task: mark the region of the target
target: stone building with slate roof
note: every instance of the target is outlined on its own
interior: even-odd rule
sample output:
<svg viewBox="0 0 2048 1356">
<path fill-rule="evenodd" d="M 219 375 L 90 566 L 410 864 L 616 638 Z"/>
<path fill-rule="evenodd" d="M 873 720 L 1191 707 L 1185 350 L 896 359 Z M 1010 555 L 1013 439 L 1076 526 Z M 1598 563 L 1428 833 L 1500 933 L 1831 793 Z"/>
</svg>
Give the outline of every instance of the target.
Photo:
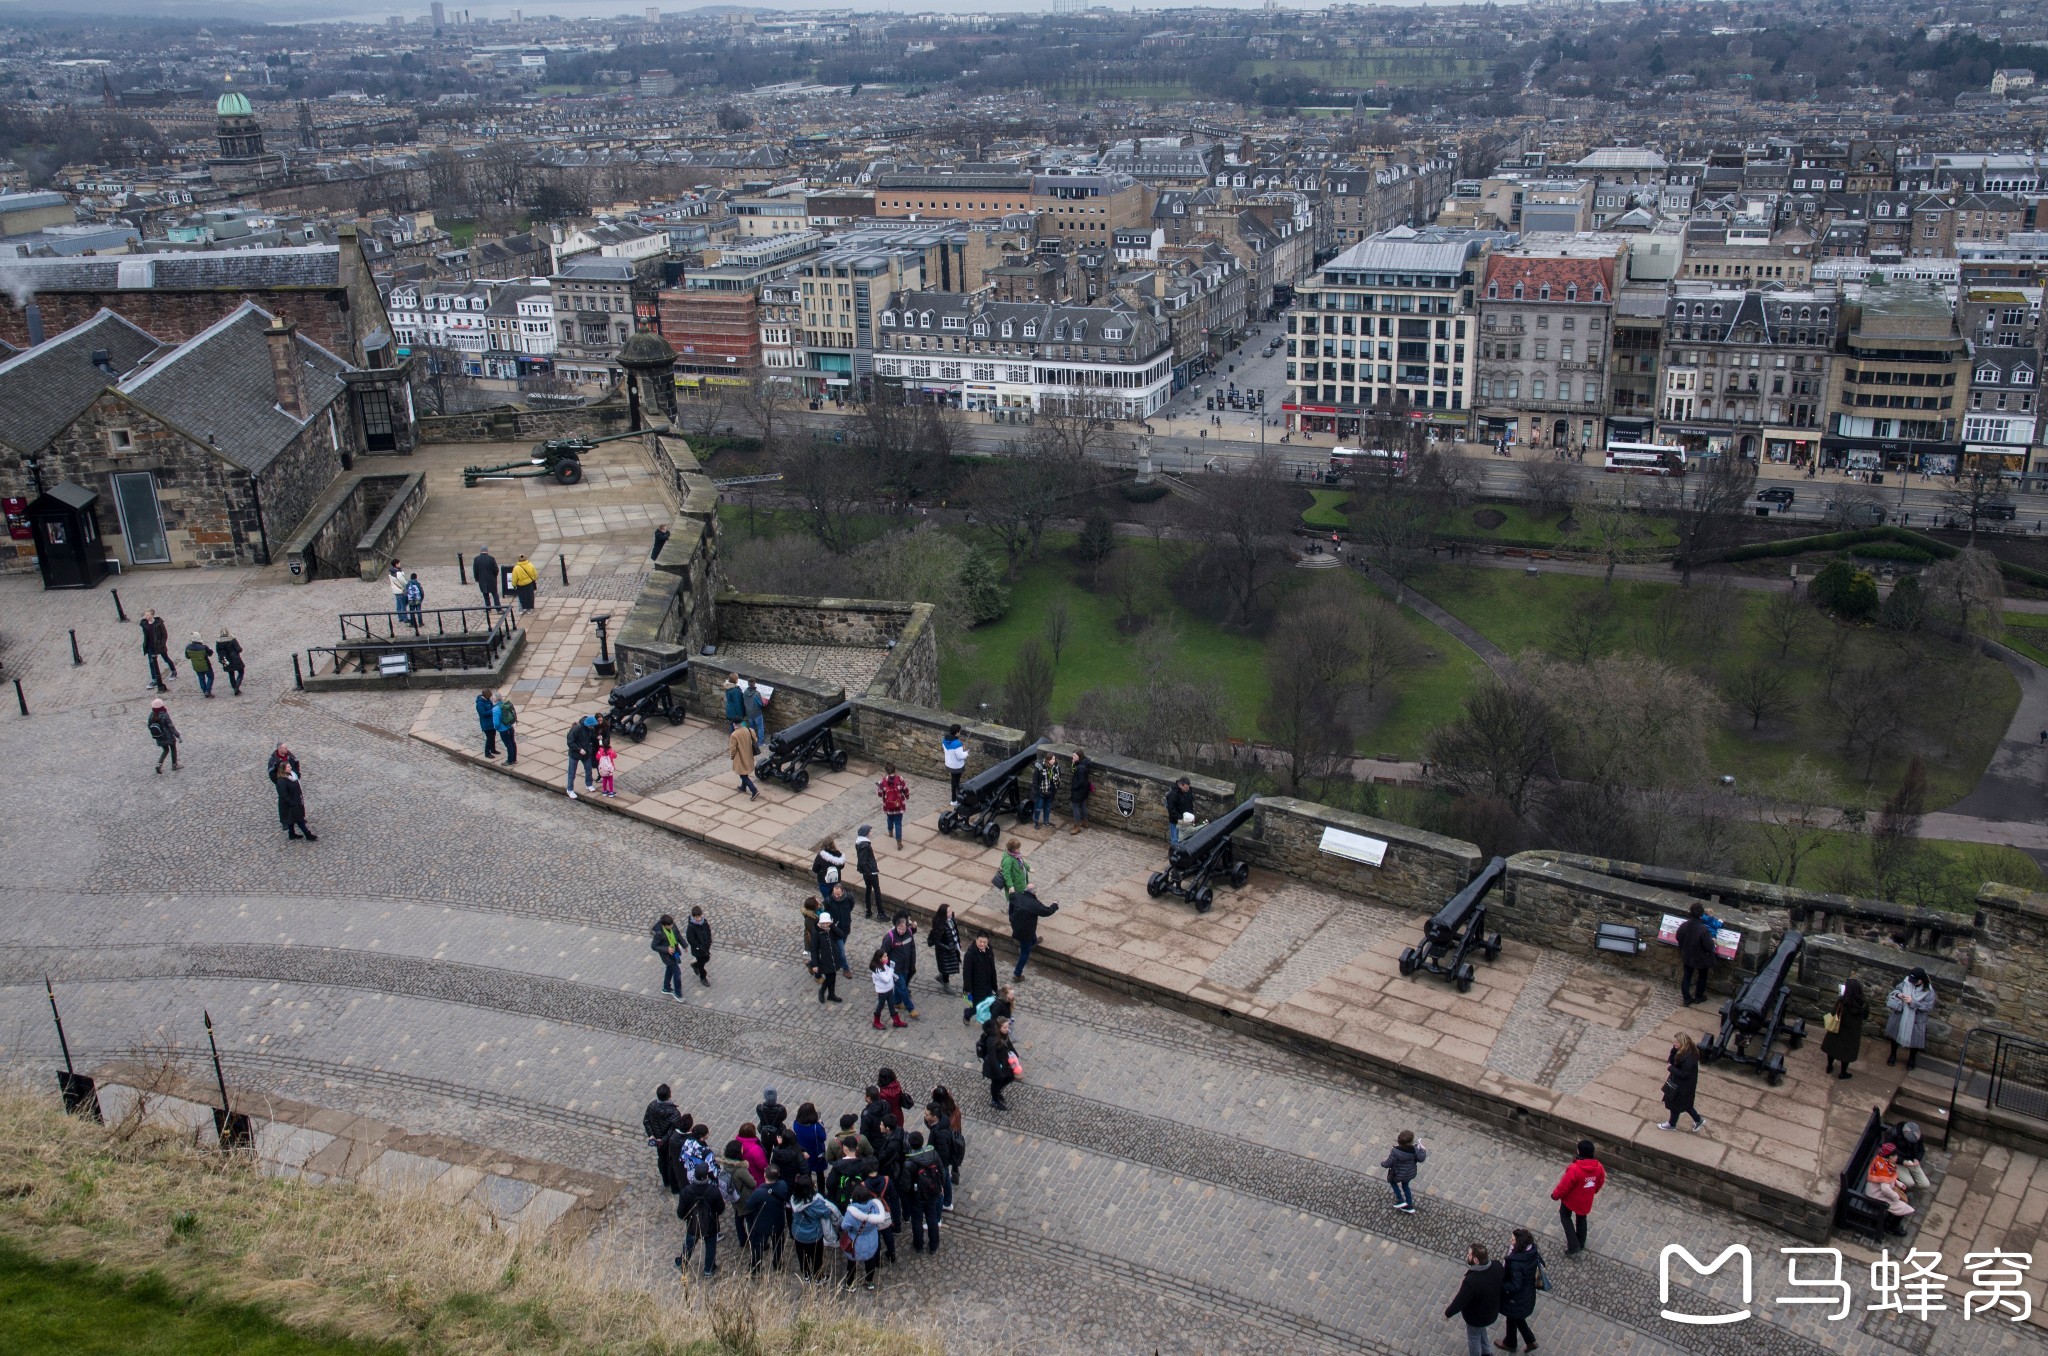
<svg viewBox="0 0 2048 1356">
<path fill-rule="evenodd" d="M 252 302 L 247 302 L 183 343 L 167 343 L 110 310 L 0 363 L 0 494 L 27 496 L 69 480 L 99 493 L 106 549 L 124 568 L 266 564 L 273 546 L 289 537 L 321 494 L 364 448 L 351 408 L 351 364 Z"/>
<path fill-rule="evenodd" d="M 293 324 L 301 335 L 349 365 L 347 414 L 359 447 L 370 453 L 410 453 L 415 441 L 410 362 L 399 355 L 385 306 L 352 226 L 342 228 L 337 244 L 226 251 L 68 258 L 0 259 L 0 340 L 19 348 L 31 346 L 31 301 L 42 330 L 50 336 L 76 328 L 108 309 L 166 343 L 190 340 L 249 302 Z"/>
</svg>

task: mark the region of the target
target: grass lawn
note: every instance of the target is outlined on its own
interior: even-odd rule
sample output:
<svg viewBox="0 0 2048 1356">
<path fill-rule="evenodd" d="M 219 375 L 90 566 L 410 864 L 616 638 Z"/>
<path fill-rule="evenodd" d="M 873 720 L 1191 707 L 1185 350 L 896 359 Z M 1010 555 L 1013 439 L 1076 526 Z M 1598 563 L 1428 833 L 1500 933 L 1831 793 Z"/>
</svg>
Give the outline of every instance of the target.
<svg viewBox="0 0 2048 1356">
<path fill-rule="evenodd" d="M 1072 629 L 1060 659 L 1051 710 L 1055 720 L 1066 720 L 1086 692 L 1131 681 L 1136 660 L 1136 638 L 1120 634 L 1115 623 L 1122 608 L 1114 599 L 1089 592 L 1075 582 L 1080 571 L 1066 556 L 1072 534 L 1049 534 L 1038 562 L 1026 564 L 1011 585 L 1011 609 L 1001 621 L 973 630 L 970 648 L 941 651 L 941 681 L 944 700 L 958 711 L 968 689 L 980 683 L 997 692 L 1025 642 L 1042 635 L 1046 617 L 1056 600 L 1066 601 Z M 1411 612 L 1406 612 L 1419 652 L 1431 656 L 1393 681 L 1399 693 L 1376 727 L 1359 736 L 1360 753 L 1418 757 L 1429 730 L 1456 711 L 1475 680 L 1481 661 L 1450 636 Z M 1155 587 L 1144 607 L 1159 625 L 1170 625 L 1176 633 L 1176 662 L 1192 676 L 1218 679 L 1223 684 L 1229 728 L 1235 737 L 1257 738 L 1259 713 L 1268 693 L 1263 642 L 1193 617 L 1174 603 L 1163 588 Z M 1351 571 L 1321 573 L 1368 594 L 1373 587 Z M 1126 539 L 1122 547 L 1152 561 L 1157 550 L 1151 543 Z M 1289 582 L 1306 582 L 1310 572 L 1300 571 Z"/>
<path fill-rule="evenodd" d="M 1788 673 L 1794 712 L 1751 732 L 1747 716 L 1734 713 L 1710 741 L 1711 773 L 1732 775 L 1752 790 L 1802 755 L 1835 776 L 1846 801 L 1864 786 L 1863 768 L 1847 761 L 1821 707 L 1822 676 L 1811 654 L 1820 626 L 1782 662 L 1757 630 L 1768 595 L 1745 589 L 1734 595 L 1741 620 L 1719 636 L 1676 626 L 1664 652 L 1668 661 L 1712 678 L 1760 662 Z M 2018 703 L 2018 685 L 2001 663 L 1972 651 L 1950 650 L 1951 667 L 1937 681 L 1950 699 L 1916 705 L 1898 756 L 1879 760 L 1870 783 L 1879 796 L 1898 782 L 1913 752 L 1925 758 L 1931 809 L 1952 804 L 1976 785 Z M 1560 627 L 1576 603 L 1602 592 L 1599 577 L 1438 565 L 1418 573 L 1412 583 L 1421 592 L 1513 654 L 1530 648 L 1556 653 Z M 1613 619 L 1607 649 L 1654 653 L 1660 602 L 1681 592 L 1676 584 L 1618 580 L 1612 585 Z M 1852 635 L 1853 653 L 1872 652 L 1886 641 L 1867 628 Z"/>
<path fill-rule="evenodd" d="M 1309 491 L 1314 503 L 1302 513 L 1302 519 L 1308 526 L 1342 529 L 1348 527 L 1348 516 L 1341 510 L 1351 497 L 1348 492 L 1336 490 L 1319 489 Z"/>
<path fill-rule="evenodd" d="M 1965 874 L 1966 885 L 1961 885 L 1949 906 L 1958 911 L 1969 910 L 1971 897 L 1981 883 L 1995 881 L 2037 891 L 2044 886 L 2043 870 L 2025 853 L 2007 846 L 1927 839 L 1924 845 L 1953 861 Z M 1793 885 L 1810 890 L 1828 890 L 1844 865 L 1868 869 L 1870 842 L 1867 836 L 1845 832 L 1832 832 L 1801 865 Z"/>
<path fill-rule="evenodd" d="M 1556 513 L 1540 513 L 1529 505 L 1514 503 L 1480 503 L 1450 511 L 1439 521 L 1438 532 L 1463 539 L 1493 540 L 1593 550 L 1599 543 L 1592 537 L 1590 510 L 1582 510 L 1574 532 L 1567 533 L 1561 526 L 1568 516 Z M 1676 546 L 1678 539 L 1669 519 L 1645 515 L 1635 517 L 1623 545 L 1632 548 Z M 1483 515 L 1491 522 L 1492 515 L 1501 515 L 1502 521 L 1490 527 L 1482 527 L 1474 518 Z"/>
<path fill-rule="evenodd" d="M 2048 666 L 2048 617 L 2035 614 L 2007 614 L 2005 621 L 2005 633 L 2001 638 L 2006 645 L 2038 663 Z"/>
<path fill-rule="evenodd" d="M 153 1272 L 131 1278 L 98 1266 L 73 1261 L 47 1262 L 0 1239 L 0 1312 L 5 1312 L 6 1350 L 13 1356 L 83 1356 L 90 1353 L 119 1353 L 123 1356 L 397 1356 L 403 1349 L 392 1344 L 362 1342 L 288 1326 L 256 1308 L 210 1300 L 179 1291 Z"/>
</svg>

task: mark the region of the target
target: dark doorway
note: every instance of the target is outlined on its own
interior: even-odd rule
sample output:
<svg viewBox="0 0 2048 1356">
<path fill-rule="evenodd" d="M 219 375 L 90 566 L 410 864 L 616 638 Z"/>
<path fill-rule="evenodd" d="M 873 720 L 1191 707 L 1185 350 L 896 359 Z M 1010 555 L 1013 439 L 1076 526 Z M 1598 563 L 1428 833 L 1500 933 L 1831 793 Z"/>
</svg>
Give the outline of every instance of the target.
<svg viewBox="0 0 2048 1356">
<path fill-rule="evenodd" d="M 396 451 L 397 444 L 388 393 L 383 388 L 369 387 L 358 392 L 358 406 L 363 430 L 365 451 L 373 453 Z"/>
</svg>

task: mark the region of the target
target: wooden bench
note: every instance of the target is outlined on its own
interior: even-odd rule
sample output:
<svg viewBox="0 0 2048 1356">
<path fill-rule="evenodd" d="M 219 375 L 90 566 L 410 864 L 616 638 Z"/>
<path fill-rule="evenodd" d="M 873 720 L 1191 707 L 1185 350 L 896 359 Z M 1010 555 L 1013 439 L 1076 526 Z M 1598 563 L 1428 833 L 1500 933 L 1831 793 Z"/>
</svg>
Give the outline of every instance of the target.
<svg viewBox="0 0 2048 1356">
<path fill-rule="evenodd" d="M 1879 1108 L 1874 1106 L 1847 1165 L 1840 1174 L 1833 1216 L 1835 1226 L 1864 1234 L 1874 1242 L 1882 1238 L 1891 1218 L 1889 1203 L 1867 1194 L 1868 1172 L 1884 1139 L 1884 1129 Z"/>
</svg>

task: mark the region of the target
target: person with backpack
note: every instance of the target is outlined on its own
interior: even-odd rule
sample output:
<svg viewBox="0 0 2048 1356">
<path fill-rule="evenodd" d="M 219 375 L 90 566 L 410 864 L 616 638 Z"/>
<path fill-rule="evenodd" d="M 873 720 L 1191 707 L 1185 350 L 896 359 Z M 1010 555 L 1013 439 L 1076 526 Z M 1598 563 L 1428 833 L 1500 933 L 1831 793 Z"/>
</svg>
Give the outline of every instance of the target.
<svg viewBox="0 0 2048 1356">
<path fill-rule="evenodd" d="M 241 642 L 224 626 L 214 646 L 214 652 L 222 671 L 230 682 L 232 695 L 242 695 L 242 684 L 246 672 Z"/>
<path fill-rule="evenodd" d="M 1021 1072 L 1021 1061 L 1017 1058 L 1010 1038 L 1008 1020 L 991 1019 L 985 1026 L 977 1045 L 983 1076 L 989 1081 L 991 1105 L 996 1110 L 1008 1110 L 1002 1091 L 1017 1079 Z"/>
<path fill-rule="evenodd" d="M 683 942 L 680 932 L 671 914 L 662 914 L 652 929 L 651 948 L 661 960 L 663 968 L 662 993 L 682 1002 L 680 973 L 681 969 L 680 959 Z"/>
<path fill-rule="evenodd" d="M 745 720 L 744 703 L 737 673 L 729 673 L 722 691 L 724 717 L 728 723 L 729 733 Z"/>
<path fill-rule="evenodd" d="M 494 709 L 494 721 L 497 734 L 506 751 L 505 767 L 515 766 L 519 756 L 515 731 L 517 718 L 516 709 L 507 695 L 500 694 Z"/>
<path fill-rule="evenodd" d="M 707 1277 L 717 1274 L 716 1254 L 721 1220 L 726 1208 L 726 1202 L 718 1186 L 713 1183 L 711 1168 L 699 1165 L 692 1168 L 689 1179 L 678 1199 L 677 1216 L 686 1222 L 685 1249 L 674 1260 L 676 1267 L 683 1270 L 694 1253 L 699 1239 L 703 1241 L 705 1249 L 703 1275 Z"/>
<path fill-rule="evenodd" d="M 951 905 L 943 902 L 937 906 L 926 934 L 926 944 L 931 950 L 938 973 L 941 991 L 950 993 L 950 977 L 961 970 L 961 945 L 955 916 Z"/>
<path fill-rule="evenodd" d="M 903 848 L 903 820 L 910 794 L 909 784 L 899 775 L 893 762 L 884 762 L 884 777 L 877 784 L 877 790 L 885 815 L 885 831 L 894 838 L 899 851 Z"/>
<path fill-rule="evenodd" d="M 1516 1352 L 1518 1335 L 1525 1351 L 1534 1352 L 1539 1346 L 1526 1321 L 1533 1315 L 1538 1291 L 1549 1288 L 1544 1261 L 1532 1232 L 1525 1228 L 1515 1228 L 1512 1235 L 1513 1244 L 1503 1261 L 1504 1272 L 1500 1313 L 1507 1322 L 1500 1346 L 1506 1352 Z"/>
<path fill-rule="evenodd" d="M 181 739 L 164 700 L 160 697 L 152 700 L 149 714 L 146 721 L 146 728 L 159 749 L 159 756 L 155 766 L 155 772 L 161 775 L 165 758 L 169 759 L 174 771 L 179 770 L 177 747 Z"/>
<path fill-rule="evenodd" d="M 496 702 L 492 690 L 487 688 L 481 690 L 474 703 L 475 712 L 484 741 L 484 757 L 488 760 L 495 760 L 498 754 L 498 735 L 495 716 Z"/>
<path fill-rule="evenodd" d="M 743 717 L 745 721 L 753 730 L 757 746 L 766 746 L 764 699 L 761 697 L 759 683 L 741 679 Z"/>
<path fill-rule="evenodd" d="M 963 995 L 966 1003 L 962 1019 L 963 1025 L 973 1021 L 979 1004 L 997 994 L 997 958 L 987 933 L 976 934 L 973 945 L 965 953 L 962 970 Z"/>
<path fill-rule="evenodd" d="M 911 1246 L 914 1252 L 929 1252 L 935 1255 L 939 1249 L 941 1217 L 946 1196 L 946 1167 L 938 1150 L 930 1145 L 922 1133 L 914 1132 L 907 1137 L 908 1151 L 904 1163 L 904 1178 L 908 1185 L 904 1203 L 910 1219 Z"/>
<path fill-rule="evenodd" d="M 878 865 L 870 838 L 871 826 L 863 824 L 859 827 L 854 844 L 856 868 L 863 882 L 863 916 L 871 920 L 884 908 Z"/>
<path fill-rule="evenodd" d="M 840 881 L 846 859 L 837 847 L 836 838 L 827 837 L 818 844 L 814 851 L 814 857 L 811 868 L 818 885 L 818 891 L 821 898 L 829 897 L 832 885 Z"/>
<path fill-rule="evenodd" d="M 204 698 L 211 700 L 215 678 L 213 667 L 213 649 L 205 644 L 198 632 L 194 632 L 184 649 L 185 658 L 197 681 Z"/>
<path fill-rule="evenodd" d="M 822 1274 L 824 1248 L 827 1232 L 836 1233 L 842 1215 L 831 1200 L 819 1192 L 815 1176 L 805 1172 L 793 1182 L 789 1214 L 789 1234 L 796 1257 L 796 1268 L 800 1280 L 815 1280 Z"/>
<path fill-rule="evenodd" d="M 815 1178 L 821 1178 L 827 1165 L 826 1155 L 828 1139 L 826 1129 L 814 1104 L 806 1101 L 798 1108 L 793 1128 L 794 1139 L 805 1156 L 806 1170 Z"/>
<path fill-rule="evenodd" d="M 692 906 L 689 920 L 684 929 L 684 940 L 692 956 L 692 969 L 703 986 L 709 987 L 707 968 L 712 946 L 712 930 L 701 906 Z"/>
<path fill-rule="evenodd" d="M 575 786 L 579 765 L 583 770 L 586 790 L 595 790 L 595 761 L 598 744 L 596 716 L 586 715 L 570 725 L 566 737 L 566 746 L 568 758 L 566 788 L 568 799 L 579 799 Z"/>
<path fill-rule="evenodd" d="M 755 1120 L 764 1133 L 772 1126 L 783 1127 L 787 1122 L 789 1111 L 786 1105 L 780 1102 L 775 1087 L 764 1088 L 763 1099 L 755 1107 Z M 784 1181 L 793 1181 L 794 1173 L 785 1177 Z"/>
<path fill-rule="evenodd" d="M 424 589 L 415 571 L 409 575 L 404 591 L 403 599 L 407 619 L 416 631 L 422 625 L 423 617 Z"/>
<path fill-rule="evenodd" d="M 1418 1142 L 1413 1131 L 1404 1129 L 1398 1134 L 1396 1143 L 1381 1164 L 1387 1175 L 1394 1199 L 1394 1208 L 1404 1213 L 1416 1213 L 1412 1191 L 1412 1184 L 1419 1166 L 1427 1157 L 1427 1149 Z"/>
<path fill-rule="evenodd" d="M 682 1114 L 671 1099 L 671 1088 L 667 1083 L 657 1086 L 654 1100 L 649 1103 L 643 1113 L 643 1129 L 649 1145 L 656 1150 L 658 1172 L 663 1185 L 673 1193 L 680 1189 L 681 1184 L 676 1178 L 675 1167 L 664 1148 L 669 1136 L 682 1122 Z"/>
<path fill-rule="evenodd" d="M 924 1112 L 926 1142 L 938 1155 L 946 1170 L 941 1193 L 941 1210 L 950 1211 L 953 1205 L 953 1188 L 957 1185 L 965 1148 L 964 1138 L 954 1124 L 959 1113 L 948 1095 L 941 1103 L 942 1088 L 935 1088 Z"/>
<path fill-rule="evenodd" d="M 1489 1328 L 1500 1314 L 1504 1269 L 1499 1261 L 1490 1259 L 1489 1249 L 1474 1241 L 1468 1246 L 1467 1269 L 1458 1292 L 1445 1310 L 1445 1318 L 1462 1317 L 1466 1325 L 1469 1356 L 1489 1356 L 1492 1351 Z"/>
<path fill-rule="evenodd" d="M 841 1248 L 846 1260 L 844 1287 L 850 1290 L 854 1286 L 857 1268 L 865 1269 L 864 1290 L 875 1290 L 882 1231 L 891 1221 L 887 1209 L 864 1182 L 854 1186 L 851 1199 L 841 1218 Z"/>
<path fill-rule="evenodd" d="M 746 1223 L 738 1208 L 747 1198 L 758 1184 L 739 1141 L 736 1137 L 728 1141 L 718 1161 L 714 1179 L 727 1206 L 733 1209 L 737 1243 L 743 1245 L 748 1242 Z"/>
<path fill-rule="evenodd" d="M 1585 1250 L 1587 1244 L 1587 1219 L 1599 1191 L 1604 1187 L 1606 1176 L 1604 1167 L 1597 1159 L 1595 1142 L 1588 1137 L 1578 1141 L 1575 1159 L 1566 1169 L 1551 1193 L 1551 1198 L 1559 1202 L 1559 1217 L 1567 1241 L 1566 1256 Z"/>
<path fill-rule="evenodd" d="M 950 780 L 950 805 L 958 806 L 962 776 L 968 760 L 968 750 L 962 735 L 962 726 L 953 723 L 942 740 L 942 758 Z"/>
</svg>

